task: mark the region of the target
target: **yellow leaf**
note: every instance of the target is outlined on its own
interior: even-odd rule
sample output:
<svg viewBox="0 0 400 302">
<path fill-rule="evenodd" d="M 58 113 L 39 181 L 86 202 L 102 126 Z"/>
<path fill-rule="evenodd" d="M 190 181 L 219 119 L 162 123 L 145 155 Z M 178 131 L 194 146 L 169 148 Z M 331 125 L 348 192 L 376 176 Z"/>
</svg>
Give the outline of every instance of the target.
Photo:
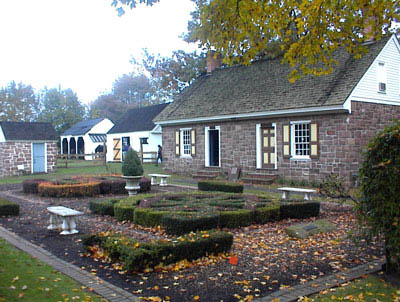
<svg viewBox="0 0 400 302">
<path fill-rule="evenodd" d="M 195 296 L 194 296 L 193 300 L 195 301 L 199 301 L 200 297 L 197 295 Z"/>
</svg>

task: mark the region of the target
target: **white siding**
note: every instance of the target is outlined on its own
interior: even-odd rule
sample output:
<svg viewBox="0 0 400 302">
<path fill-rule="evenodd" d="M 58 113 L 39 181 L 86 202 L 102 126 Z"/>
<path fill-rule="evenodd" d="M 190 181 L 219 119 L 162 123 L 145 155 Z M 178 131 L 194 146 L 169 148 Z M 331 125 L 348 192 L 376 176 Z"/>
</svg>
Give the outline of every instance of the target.
<svg viewBox="0 0 400 302">
<path fill-rule="evenodd" d="M 352 100 L 368 102 L 389 104 L 396 105 L 400 105 L 400 47 L 395 37 L 393 35 L 381 52 L 374 61 L 355 88 L 347 101 L 351 101 Z M 378 85 L 378 71 L 380 62 L 384 62 L 386 81 L 386 93 L 379 92 Z"/>
<path fill-rule="evenodd" d="M 161 133 L 153 133 L 149 131 L 139 131 L 137 132 L 123 133 L 107 134 L 107 156 L 106 154 L 107 161 L 113 161 L 113 138 L 120 138 L 122 142 L 122 137 L 130 137 L 130 142 L 131 146 L 135 151 L 140 152 L 140 138 L 148 137 L 148 144 L 143 145 L 143 152 L 158 152 L 158 145 L 162 145 L 162 137 Z"/>
</svg>

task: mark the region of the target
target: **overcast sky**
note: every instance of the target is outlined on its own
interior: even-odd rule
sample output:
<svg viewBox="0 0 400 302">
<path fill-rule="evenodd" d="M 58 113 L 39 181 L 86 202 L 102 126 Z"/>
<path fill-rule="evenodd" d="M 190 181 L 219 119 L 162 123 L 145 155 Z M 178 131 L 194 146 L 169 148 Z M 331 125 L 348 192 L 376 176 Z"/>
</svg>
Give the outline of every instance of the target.
<svg viewBox="0 0 400 302">
<path fill-rule="evenodd" d="M 129 62 L 132 55 L 139 56 L 145 47 L 151 52 L 170 55 L 173 50 L 182 49 L 189 51 L 196 49 L 194 45 L 188 45 L 178 37 L 187 30 L 187 23 L 194 6 L 190 0 L 163 0 L 152 7 L 140 7 L 133 10 L 126 9 L 126 14 L 120 18 L 111 4 L 112 0 L 0 0 L 0 88 L 6 85 L 12 80 L 32 85 L 36 89 L 56 87 L 60 84 L 63 89 L 72 88 L 83 103 L 88 103 L 104 92 L 110 91 L 113 81 L 119 76 L 132 70 L 132 66 Z"/>
</svg>

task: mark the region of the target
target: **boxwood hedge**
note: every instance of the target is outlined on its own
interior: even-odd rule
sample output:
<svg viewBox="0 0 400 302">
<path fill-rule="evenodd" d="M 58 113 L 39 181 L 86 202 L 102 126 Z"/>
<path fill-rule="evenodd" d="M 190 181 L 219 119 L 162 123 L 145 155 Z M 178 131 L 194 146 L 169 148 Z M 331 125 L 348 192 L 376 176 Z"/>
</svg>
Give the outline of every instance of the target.
<svg viewBox="0 0 400 302">
<path fill-rule="evenodd" d="M 235 193 L 243 193 L 243 184 L 236 183 L 232 182 L 222 181 L 218 181 L 212 180 L 214 181 L 199 181 L 198 184 L 198 189 L 201 191 L 217 191 Z"/>
<path fill-rule="evenodd" d="M 16 203 L 8 200 L 2 199 L 0 199 L 0 216 L 15 216 L 19 215 L 19 208 L 20 210 L 19 204 Z"/>
</svg>

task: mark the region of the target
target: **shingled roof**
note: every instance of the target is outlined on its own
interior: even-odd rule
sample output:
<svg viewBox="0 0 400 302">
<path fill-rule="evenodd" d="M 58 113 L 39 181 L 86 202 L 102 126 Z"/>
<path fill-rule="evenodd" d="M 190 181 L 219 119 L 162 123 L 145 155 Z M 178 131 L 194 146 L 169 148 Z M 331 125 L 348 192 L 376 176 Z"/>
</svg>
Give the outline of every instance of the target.
<svg viewBox="0 0 400 302">
<path fill-rule="evenodd" d="M 166 108 L 168 104 L 161 104 L 139 108 L 132 109 L 126 112 L 120 120 L 116 124 L 108 133 L 110 134 L 115 133 L 124 133 L 140 131 L 149 131 L 154 129 L 155 125 L 153 122 L 153 120 L 162 110 Z"/>
<path fill-rule="evenodd" d="M 293 83 L 289 82 L 288 77 L 290 66 L 281 63 L 281 58 L 262 60 L 257 61 L 248 66 L 236 66 L 218 69 L 209 74 L 202 75 L 191 85 L 178 94 L 174 101 L 154 119 L 158 122 L 177 121 L 238 114 L 246 114 L 303 108 L 309 108 L 342 105 L 361 78 L 388 41 L 389 37 L 368 46 L 368 52 L 360 59 L 355 59 L 343 49 L 336 52 L 334 56 L 339 63 L 331 74 L 324 76 L 306 76 Z"/>
<path fill-rule="evenodd" d="M 2 130 L 7 141 L 51 141 L 58 140 L 58 137 L 51 123 L 35 122 L 15 122 L 1 121 L 0 126 Z"/>
<path fill-rule="evenodd" d="M 75 124 L 70 128 L 65 131 L 62 135 L 62 136 L 73 135 L 83 135 L 87 133 L 89 131 L 97 124 L 101 122 L 104 118 L 95 118 L 97 119 L 88 120 L 79 122 Z"/>
</svg>

